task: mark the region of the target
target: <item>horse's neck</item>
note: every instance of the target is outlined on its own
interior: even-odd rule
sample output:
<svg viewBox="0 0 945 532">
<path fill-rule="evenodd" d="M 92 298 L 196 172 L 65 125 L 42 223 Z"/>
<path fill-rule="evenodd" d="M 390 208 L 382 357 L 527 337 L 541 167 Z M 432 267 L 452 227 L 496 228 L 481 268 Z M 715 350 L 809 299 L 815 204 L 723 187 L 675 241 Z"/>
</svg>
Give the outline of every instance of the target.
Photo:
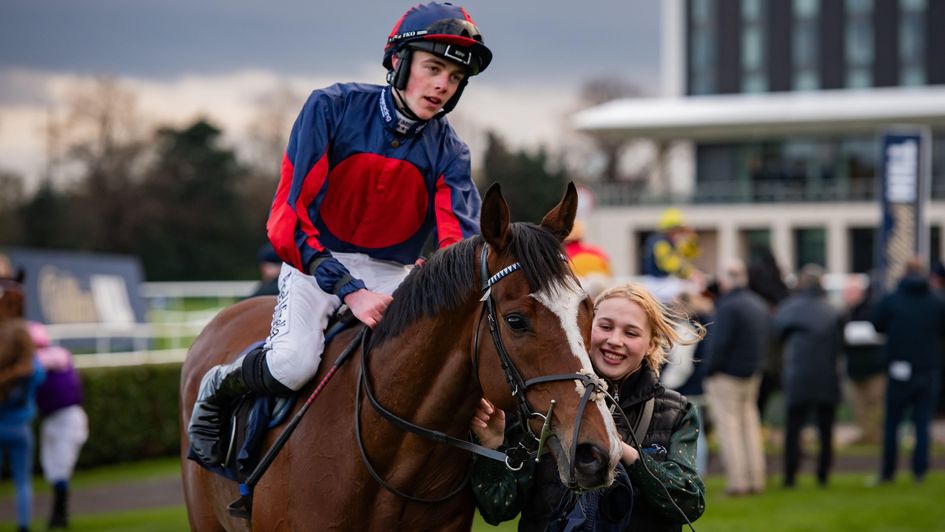
<svg viewBox="0 0 945 532">
<path fill-rule="evenodd" d="M 470 393 L 476 386 L 473 380 L 471 362 L 472 335 L 477 327 L 478 307 L 474 301 L 435 319 L 425 318 L 408 327 L 400 336 L 386 342 L 371 354 L 370 372 L 375 392 L 382 403 L 400 412 L 409 412 L 412 422 L 440 430 L 468 426 L 468 419 L 462 422 L 456 418 L 457 409 L 467 402 L 478 403 L 478 397 L 471 397 Z"/>
</svg>

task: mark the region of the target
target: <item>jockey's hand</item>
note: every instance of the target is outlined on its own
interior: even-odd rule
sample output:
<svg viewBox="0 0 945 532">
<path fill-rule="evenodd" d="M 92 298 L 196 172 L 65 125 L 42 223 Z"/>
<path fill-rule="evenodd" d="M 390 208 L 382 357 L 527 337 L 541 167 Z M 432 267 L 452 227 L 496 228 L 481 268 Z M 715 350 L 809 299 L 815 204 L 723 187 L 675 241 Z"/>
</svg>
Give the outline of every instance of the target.
<svg viewBox="0 0 945 532">
<path fill-rule="evenodd" d="M 492 403 L 483 397 L 470 423 L 470 428 L 480 441 L 483 446 L 493 449 L 497 449 L 504 441 L 505 421 L 505 415 L 503 410 L 495 408 Z"/>
<path fill-rule="evenodd" d="M 383 316 L 386 309 L 392 301 L 392 297 L 388 295 L 374 292 L 364 289 L 360 289 L 345 296 L 344 302 L 358 319 L 363 323 L 371 328 L 375 328 Z"/>
<path fill-rule="evenodd" d="M 415 262 L 414 266 L 417 268 L 422 268 L 427 260 L 425 258 L 421 256 Z"/>
</svg>

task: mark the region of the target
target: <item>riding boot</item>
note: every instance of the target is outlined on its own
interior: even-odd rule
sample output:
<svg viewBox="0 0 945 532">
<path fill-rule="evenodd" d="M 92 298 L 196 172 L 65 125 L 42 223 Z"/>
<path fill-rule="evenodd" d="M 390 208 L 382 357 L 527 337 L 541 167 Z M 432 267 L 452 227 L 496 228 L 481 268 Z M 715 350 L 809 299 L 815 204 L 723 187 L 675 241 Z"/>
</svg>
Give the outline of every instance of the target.
<svg viewBox="0 0 945 532">
<path fill-rule="evenodd" d="M 245 355 L 230 363 L 213 367 L 205 374 L 201 382 L 189 425 L 187 429 L 191 448 L 203 463 L 210 465 L 222 465 L 228 445 L 228 434 L 225 434 L 225 427 L 232 408 L 237 401 L 250 391 L 247 387 L 244 377 L 243 365 L 246 358 Z"/>
<path fill-rule="evenodd" d="M 223 465 L 229 443 L 229 435 L 225 430 L 233 406 L 247 393 L 258 393 L 275 396 L 292 394 L 292 390 L 282 384 L 272 376 L 266 363 L 266 351 L 260 347 L 228 364 L 212 367 L 203 378 L 201 382 L 188 430 L 191 448 L 203 463 L 211 465 Z"/>
<path fill-rule="evenodd" d="M 68 528 L 68 514 L 67 510 L 68 498 L 68 485 L 64 482 L 57 482 L 54 486 L 54 500 L 52 512 L 48 526 L 49 529 Z"/>
</svg>

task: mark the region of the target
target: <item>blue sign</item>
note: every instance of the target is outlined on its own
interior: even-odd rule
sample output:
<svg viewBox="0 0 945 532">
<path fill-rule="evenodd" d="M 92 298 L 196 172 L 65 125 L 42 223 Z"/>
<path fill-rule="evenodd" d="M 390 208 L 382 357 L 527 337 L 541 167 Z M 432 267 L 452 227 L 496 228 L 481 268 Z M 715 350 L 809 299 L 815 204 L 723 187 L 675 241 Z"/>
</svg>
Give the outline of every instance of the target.
<svg viewBox="0 0 945 532">
<path fill-rule="evenodd" d="M 880 165 L 881 199 L 883 222 L 879 232 L 878 259 L 878 269 L 883 290 L 890 291 L 904 273 L 906 262 L 915 257 L 928 258 L 929 231 L 924 219 L 924 210 L 929 198 L 930 152 L 929 132 L 921 128 L 908 130 L 901 129 L 884 133 L 880 139 Z"/>
</svg>

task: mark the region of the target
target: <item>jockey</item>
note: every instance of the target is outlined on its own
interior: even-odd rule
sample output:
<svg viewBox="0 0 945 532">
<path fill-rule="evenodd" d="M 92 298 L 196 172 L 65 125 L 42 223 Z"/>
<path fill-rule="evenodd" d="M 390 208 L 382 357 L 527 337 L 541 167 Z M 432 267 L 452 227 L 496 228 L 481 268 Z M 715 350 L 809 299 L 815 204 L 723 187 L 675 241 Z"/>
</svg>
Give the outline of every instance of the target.
<svg viewBox="0 0 945 532">
<path fill-rule="evenodd" d="M 419 259 L 422 248 L 431 234 L 441 249 L 478 232 L 480 197 L 471 177 L 469 150 L 444 117 L 455 107 L 469 78 L 485 70 L 493 57 L 466 9 L 447 3 L 432 2 L 411 7 L 394 26 L 384 51 L 383 64 L 387 70 L 387 86 L 343 82 L 311 93 L 293 126 L 267 225 L 269 238 L 283 263 L 279 279 L 279 293 L 266 345 L 229 364 L 213 367 L 202 379 L 188 430 L 192 450 L 206 463 L 221 464 L 226 451 L 222 430 L 232 403 L 247 392 L 284 396 L 298 390 L 316 374 L 324 346 L 324 331 L 330 318 L 344 302 L 360 321 L 373 328 L 391 301 L 391 294 Z"/>
</svg>

